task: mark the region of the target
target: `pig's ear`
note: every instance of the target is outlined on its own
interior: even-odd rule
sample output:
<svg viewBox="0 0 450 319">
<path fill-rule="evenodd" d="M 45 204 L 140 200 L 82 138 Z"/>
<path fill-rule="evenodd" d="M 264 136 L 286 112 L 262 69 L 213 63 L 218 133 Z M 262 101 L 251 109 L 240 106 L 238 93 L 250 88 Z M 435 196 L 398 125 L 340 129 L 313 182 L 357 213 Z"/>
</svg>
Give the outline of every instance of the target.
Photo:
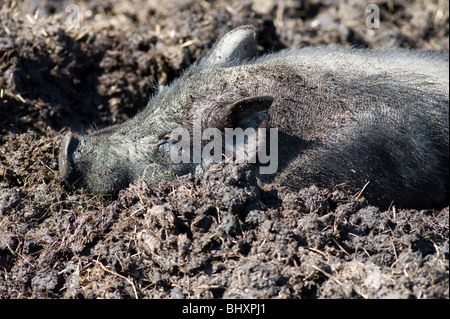
<svg viewBox="0 0 450 319">
<path fill-rule="evenodd" d="M 204 66 L 213 66 L 213 65 L 226 67 L 233 63 L 239 62 L 245 60 L 255 57 L 257 52 L 256 47 L 256 31 L 254 27 L 248 25 L 239 27 L 225 34 L 217 43 L 203 62 Z"/>
<path fill-rule="evenodd" d="M 223 105 L 213 110 L 208 115 L 206 111 L 207 119 L 205 124 L 207 127 L 228 128 L 234 128 L 239 127 L 243 129 L 250 127 L 257 128 L 263 126 L 269 119 L 269 109 L 273 101 L 273 96 L 256 96 L 241 99 L 233 103 L 227 105 Z"/>
</svg>

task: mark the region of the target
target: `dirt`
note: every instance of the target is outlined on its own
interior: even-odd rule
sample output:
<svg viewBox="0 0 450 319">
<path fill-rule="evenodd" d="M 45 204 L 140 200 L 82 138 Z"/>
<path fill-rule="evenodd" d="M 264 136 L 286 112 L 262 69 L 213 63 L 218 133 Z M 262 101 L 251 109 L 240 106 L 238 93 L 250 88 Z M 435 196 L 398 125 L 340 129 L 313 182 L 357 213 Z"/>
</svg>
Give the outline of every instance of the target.
<svg viewBox="0 0 450 319">
<path fill-rule="evenodd" d="M 158 86 L 167 85 L 192 63 L 203 56 L 220 34 L 235 26 L 250 23 L 258 27 L 258 48 L 261 54 L 297 46 L 335 43 L 371 48 L 380 47 L 449 50 L 449 1 L 372 1 L 380 7 L 381 18 L 380 29 L 368 29 L 365 24 L 365 3 L 360 1 L 202 1 L 185 0 L 171 1 L 82 1 L 71 7 L 72 1 L 39 1 L 19 2 L 6 0 L 0 7 L 0 298 L 357 298 L 449 298 L 449 207 L 439 210 L 404 210 L 391 207 L 386 212 L 368 204 L 363 195 L 347 194 L 338 189 L 319 189 L 313 185 L 297 192 L 269 185 L 257 185 L 251 166 L 217 164 L 202 178 L 184 176 L 173 182 L 164 181 L 155 189 L 140 179 L 116 196 L 94 196 L 81 189 L 69 189 L 59 178 L 57 160 L 61 135 L 69 130 L 88 132 L 101 127 L 126 121 L 143 108 Z M 71 12 L 78 12 L 79 25 L 72 25 Z"/>
</svg>

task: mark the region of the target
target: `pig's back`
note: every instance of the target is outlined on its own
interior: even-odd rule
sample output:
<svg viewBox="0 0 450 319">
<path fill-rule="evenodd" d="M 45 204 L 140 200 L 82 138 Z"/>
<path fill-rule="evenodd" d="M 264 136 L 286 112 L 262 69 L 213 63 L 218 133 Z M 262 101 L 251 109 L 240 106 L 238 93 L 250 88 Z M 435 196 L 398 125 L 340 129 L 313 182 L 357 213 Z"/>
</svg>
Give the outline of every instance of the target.
<svg viewBox="0 0 450 319">
<path fill-rule="evenodd" d="M 280 129 L 280 154 L 281 172 L 275 179 L 278 183 L 297 188 L 314 183 L 328 188 L 345 182 L 350 192 L 357 192 L 369 181 L 365 195 L 381 205 L 387 206 L 392 202 L 401 206 L 430 207 L 448 205 L 448 161 L 449 157 L 448 90 L 448 53 L 415 52 L 406 50 L 358 50 L 333 47 L 324 47 L 284 51 L 255 61 L 264 72 L 277 73 L 282 83 L 277 83 L 271 93 L 277 97 L 271 111 L 271 125 Z"/>
</svg>

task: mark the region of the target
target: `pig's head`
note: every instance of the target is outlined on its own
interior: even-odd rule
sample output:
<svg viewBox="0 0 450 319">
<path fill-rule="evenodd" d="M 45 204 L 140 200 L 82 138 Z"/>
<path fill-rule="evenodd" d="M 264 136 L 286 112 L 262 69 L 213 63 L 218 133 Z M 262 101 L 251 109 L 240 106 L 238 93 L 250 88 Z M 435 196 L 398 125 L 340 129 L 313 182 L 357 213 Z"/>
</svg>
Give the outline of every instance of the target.
<svg viewBox="0 0 450 319">
<path fill-rule="evenodd" d="M 261 114 L 267 115 L 267 111 L 273 99 L 269 96 L 246 96 L 211 84 L 205 85 L 204 74 L 219 73 L 221 69 L 235 65 L 252 58 L 256 55 L 255 31 L 253 27 L 244 26 L 233 30 L 222 37 L 204 59 L 189 69 L 180 79 L 151 99 L 148 106 L 129 122 L 102 130 L 88 136 L 77 136 L 71 133 L 64 137 L 59 157 L 59 170 L 62 177 L 71 184 L 83 185 L 90 191 L 96 193 L 116 193 L 138 177 L 142 177 L 155 183 L 189 173 L 195 174 L 204 170 L 207 166 L 205 162 L 195 163 L 174 163 L 171 157 L 171 152 L 176 141 L 171 133 L 176 129 L 185 128 L 192 134 L 193 120 L 201 123 L 202 127 L 224 127 L 234 121 L 234 126 L 257 127 L 261 121 Z"/>
</svg>

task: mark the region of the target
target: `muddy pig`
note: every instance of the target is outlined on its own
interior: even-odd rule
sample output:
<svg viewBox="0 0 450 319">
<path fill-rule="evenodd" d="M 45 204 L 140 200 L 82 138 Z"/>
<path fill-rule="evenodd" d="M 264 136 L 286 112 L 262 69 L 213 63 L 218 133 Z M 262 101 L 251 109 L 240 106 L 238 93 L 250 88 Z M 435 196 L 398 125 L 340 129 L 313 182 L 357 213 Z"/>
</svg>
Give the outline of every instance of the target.
<svg viewBox="0 0 450 319">
<path fill-rule="evenodd" d="M 194 161 L 193 140 L 188 140 L 189 150 L 180 147 L 179 142 L 185 137 L 182 132 L 188 132 L 192 137 L 196 129 L 201 131 L 210 128 L 219 130 L 223 140 L 227 128 L 241 128 L 248 133 L 244 144 L 267 142 L 265 155 L 273 151 L 276 170 L 257 176 L 262 183 L 273 183 L 296 189 L 314 184 L 320 187 L 341 187 L 353 195 L 361 192 L 370 202 L 381 207 L 439 208 L 448 205 L 449 175 L 449 69 L 448 52 L 420 52 L 408 50 L 363 50 L 332 46 L 287 50 L 257 58 L 255 30 L 252 26 L 242 26 L 224 35 L 203 59 L 193 65 L 178 79 L 151 98 L 146 108 L 126 123 L 101 130 L 88 136 L 77 136 L 70 133 L 64 137 L 59 159 L 59 169 L 62 177 L 72 184 L 83 185 L 93 193 L 116 193 L 137 178 L 142 177 L 154 183 L 188 173 L 201 174 L 215 161 L 203 159 Z M 173 154 L 186 155 L 187 161 L 173 161 Z M 229 160 L 221 149 L 218 158 Z M 265 128 L 267 136 L 255 136 Z M 256 160 L 255 167 L 263 167 L 262 161 Z M 263 153 L 254 154 L 253 159 L 263 157 Z M 208 139 L 201 139 L 202 147 Z"/>
</svg>

